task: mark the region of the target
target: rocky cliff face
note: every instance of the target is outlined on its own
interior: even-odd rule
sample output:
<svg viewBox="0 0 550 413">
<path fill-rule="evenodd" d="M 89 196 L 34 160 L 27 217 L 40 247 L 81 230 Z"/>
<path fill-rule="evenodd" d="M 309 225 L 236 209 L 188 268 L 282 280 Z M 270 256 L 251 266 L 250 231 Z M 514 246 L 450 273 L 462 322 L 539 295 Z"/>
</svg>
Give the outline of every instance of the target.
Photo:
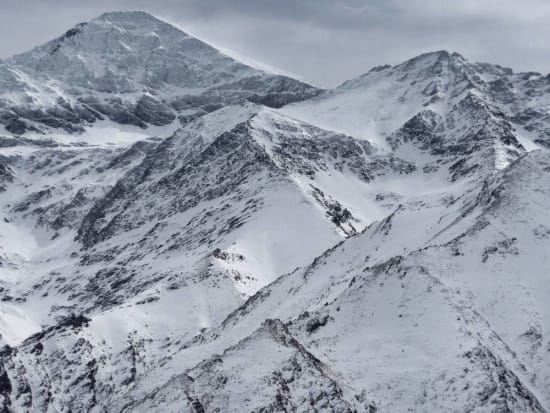
<svg viewBox="0 0 550 413">
<path fill-rule="evenodd" d="M 545 412 L 550 407 L 550 328 L 548 268 L 550 245 L 548 140 L 550 96 L 549 77 L 471 62 L 456 53 L 432 52 L 393 67 L 382 66 L 324 93 L 302 82 L 250 68 L 146 13 L 107 13 L 38 48 L 0 64 L 0 256 L 0 404 L 4 411 L 216 411 Z"/>
</svg>

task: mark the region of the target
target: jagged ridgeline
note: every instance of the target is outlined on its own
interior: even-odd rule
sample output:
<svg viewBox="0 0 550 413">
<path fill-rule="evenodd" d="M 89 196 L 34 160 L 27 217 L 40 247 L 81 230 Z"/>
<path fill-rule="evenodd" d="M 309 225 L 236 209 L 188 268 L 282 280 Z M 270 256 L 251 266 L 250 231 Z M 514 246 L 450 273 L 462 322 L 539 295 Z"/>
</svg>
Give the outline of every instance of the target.
<svg viewBox="0 0 550 413">
<path fill-rule="evenodd" d="M 8 412 L 437 412 L 546 412 L 550 407 L 550 213 L 550 76 L 518 72 L 444 51 L 427 53 L 395 66 L 380 66 L 330 91 L 248 66 L 153 16 L 140 12 L 108 13 L 71 29 L 60 37 L 0 63 L 0 410 Z"/>
</svg>

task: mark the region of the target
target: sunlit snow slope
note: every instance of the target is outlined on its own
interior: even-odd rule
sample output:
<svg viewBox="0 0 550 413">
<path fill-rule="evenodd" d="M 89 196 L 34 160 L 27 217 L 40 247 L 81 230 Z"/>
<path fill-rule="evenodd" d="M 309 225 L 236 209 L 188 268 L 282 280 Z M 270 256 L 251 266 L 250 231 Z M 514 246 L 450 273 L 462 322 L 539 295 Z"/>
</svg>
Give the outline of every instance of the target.
<svg viewBox="0 0 550 413">
<path fill-rule="evenodd" d="M 305 83 L 249 67 L 146 13 L 107 13 L 27 52 L 0 62 L 0 404 L 2 411 L 73 412 L 295 412 L 547 412 L 550 400 L 550 77 L 477 62 L 443 51 L 424 54 L 399 65 L 377 67 L 333 90 L 321 91 Z"/>
</svg>

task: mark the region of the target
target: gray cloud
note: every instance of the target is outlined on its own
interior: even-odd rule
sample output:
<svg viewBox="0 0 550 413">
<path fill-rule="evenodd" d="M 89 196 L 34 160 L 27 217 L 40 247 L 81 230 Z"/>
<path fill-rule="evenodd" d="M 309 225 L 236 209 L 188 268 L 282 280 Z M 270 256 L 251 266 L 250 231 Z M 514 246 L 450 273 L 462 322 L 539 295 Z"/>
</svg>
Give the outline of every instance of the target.
<svg viewBox="0 0 550 413">
<path fill-rule="evenodd" d="M 216 45 L 323 85 L 331 86 L 364 72 L 373 66 L 386 63 L 394 64 L 425 51 L 444 49 L 458 51 L 470 59 L 488 61 L 512 67 L 517 70 L 550 71 L 550 3 L 546 0 L 460 0 L 182 0 L 95 0 L 91 2 L 78 2 L 71 0 L 0 0 L 0 56 L 4 57 L 23 51 L 60 34 L 78 22 L 89 20 L 105 11 L 141 9 L 166 19 L 188 32 Z"/>
</svg>

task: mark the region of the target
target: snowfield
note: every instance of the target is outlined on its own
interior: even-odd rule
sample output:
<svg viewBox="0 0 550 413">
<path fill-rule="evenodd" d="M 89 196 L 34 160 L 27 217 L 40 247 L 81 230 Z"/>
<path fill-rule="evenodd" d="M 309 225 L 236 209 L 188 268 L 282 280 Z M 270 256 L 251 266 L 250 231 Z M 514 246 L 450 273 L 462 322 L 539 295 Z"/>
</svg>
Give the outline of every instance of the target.
<svg viewBox="0 0 550 413">
<path fill-rule="evenodd" d="M 397 66 L 379 66 L 333 90 L 321 90 L 302 81 L 250 67 L 144 12 L 115 12 L 76 26 L 60 37 L 0 63 L 0 411 L 12 412 L 548 412 L 550 401 L 550 77 L 471 61 L 458 54 L 441 51 L 423 54 Z"/>
</svg>

